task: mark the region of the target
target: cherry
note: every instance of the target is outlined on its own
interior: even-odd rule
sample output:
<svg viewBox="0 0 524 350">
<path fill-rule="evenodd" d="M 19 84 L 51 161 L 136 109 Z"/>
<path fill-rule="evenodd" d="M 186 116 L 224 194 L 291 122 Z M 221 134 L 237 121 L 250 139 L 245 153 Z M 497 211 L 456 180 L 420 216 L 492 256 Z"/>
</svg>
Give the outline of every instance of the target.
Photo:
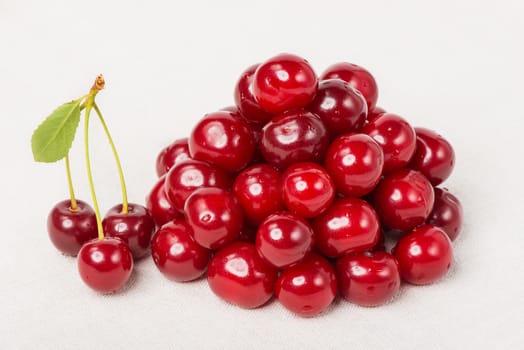
<svg viewBox="0 0 524 350">
<path fill-rule="evenodd" d="M 261 140 L 259 145 L 262 155 L 266 161 L 282 169 L 294 163 L 304 161 L 318 162 L 322 161 L 325 152 L 328 146 L 329 140 L 329 136 L 325 127 L 319 117 L 305 110 L 295 110 L 286 112 L 275 117 L 264 127 Z"/>
<path fill-rule="evenodd" d="M 327 171 L 319 165 L 309 162 L 303 162 L 301 163 L 296 163 L 287 168 L 282 177 L 282 185 L 283 201 L 288 209 L 299 216 L 306 218 L 310 218 L 318 215 L 328 208 L 334 200 L 335 194 L 335 187 L 333 181 Z"/>
<path fill-rule="evenodd" d="M 315 233 L 315 237 L 316 249 L 327 257 L 335 258 L 354 252 L 366 251 L 377 244 L 380 234 L 380 226 L 379 219 L 373 207 L 363 200 L 356 198 L 342 198 L 336 200 L 332 206 L 314 220 L 313 225 Z"/>
<path fill-rule="evenodd" d="M 432 225 L 425 225 L 415 229 L 410 233 L 400 238 L 397 244 L 393 249 L 393 253 L 398 262 L 400 274 L 403 280 L 412 284 L 420 285 L 433 283 L 445 275 L 449 269 L 452 263 L 453 257 L 451 242 L 449 238 L 443 230 Z"/>
<path fill-rule="evenodd" d="M 241 209 L 233 195 L 223 189 L 217 188 L 205 187 L 196 190 L 187 199 L 184 209 L 186 218 L 193 231 L 193 237 L 197 243 L 206 248 L 213 249 L 217 249 L 228 243 L 235 241 L 238 237 L 243 225 L 243 215 Z"/>
<path fill-rule="evenodd" d="M 269 215 L 259 226 L 256 236 L 256 247 L 257 251 L 262 258 L 272 266 L 280 269 L 288 267 L 303 259 L 312 248 L 313 242 L 313 231 L 310 225 L 303 219 L 289 212 L 280 212 Z"/>
<path fill-rule="evenodd" d="M 462 206 L 457 197 L 450 193 L 447 189 L 435 188 L 434 190 L 435 196 L 435 200 L 433 209 L 428 218 L 426 223 L 439 227 L 445 232 L 452 241 L 456 239 L 461 230 L 463 218 L 463 211 Z"/>
<path fill-rule="evenodd" d="M 152 217 L 157 226 L 159 227 L 171 220 L 182 217 L 181 213 L 177 210 L 169 200 L 165 191 L 165 181 L 166 175 L 162 175 L 158 180 L 146 198 L 146 206 Z"/>
<path fill-rule="evenodd" d="M 95 239 L 88 242 L 83 245 L 78 254 L 78 258 L 77 262 L 80 275 L 85 284 L 94 290 L 101 293 L 112 293 L 122 288 L 128 280 L 132 272 L 133 266 L 133 259 L 131 251 L 126 243 L 120 239 L 116 238 L 106 238 L 102 240 Z"/>
<path fill-rule="evenodd" d="M 357 90 L 361 92 L 366 101 L 369 110 L 371 110 L 375 107 L 378 97 L 378 87 L 376 81 L 369 71 L 355 64 L 344 62 L 340 62 L 327 68 L 325 72 L 320 76 L 320 80 L 333 79 L 340 79 L 347 82 Z"/>
<path fill-rule="evenodd" d="M 244 170 L 238 174 L 234 182 L 233 188 L 233 192 L 244 212 L 247 220 L 251 223 L 257 225 L 270 214 L 283 209 L 281 181 L 281 174 L 269 164 L 256 164 Z"/>
<path fill-rule="evenodd" d="M 369 111 L 367 117 L 367 121 L 369 122 L 373 121 L 381 115 L 386 113 L 386 110 L 378 106 L 376 106 L 371 110 Z"/>
<path fill-rule="evenodd" d="M 319 116 L 332 136 L 334 136 L 359 130 L 363 127 L 367 114 L 367 105 L 365 100 L 361 93 L 346 82 L 339 79 L 328 79 L 320 82 L 316 96 L 308 108 L 310 111 Z"/>
<path fill-rule="evenodd" d="M 385 177 L 379 184 L 374 193 L 374 199 L 375 207 L 384 225 L 390 229 L 402 231 L 408 231 L 425 222 L 429 215 L 434 205 L 434 190 L 429 181 L 420 172 L 408 169 L 401 169 Z"/>
<path fill-rule="evenodd" d="M 230 179 L 228 174 L 224 171 L 206 162 L 194 160 L 188 160 L 175 165 L 168 173 L 165 180 L 165 189 L 167 197 L 176 209 L 183 212 L 184 205 L 187 198 L 194 191 L 198 188 L 203 187 L 216 187 L 226 189 L 230 187 Z"/>
<path fill-rule="evenodd" d="M 119 238 L 127 243 L 135 259 L 138 259 L 146 255 L 149 251 L 151 237 L 155 229 L 155 224 L 153 219 L 148 210 L 144 207 L 138 204 L 129 203 L 127 213 L 122 213 L 122 205 L 120 204 L 113 207 L 106 213 L 102 224 L 106 236 Z"/>
<path fill-rule="evenodd" d="M 400 278 L 399 271 L 396 260 L 391 254 L 381 251 L 371 252 L 359 253 L 343 257 L 338 260 L 336 266 L 337 277 L 340 293 L 347 300 L 358 305 L 371 307 L 380 305 L 385 303 L 392 299 L 399 292 L 400 286 Z"/>
<path fill-rule="evenodd" d="M 270 121 L 273 115 L 262 109 L 256 100 L 253 94 L 253 81 L 255 72 L 259 65 L 258 63 L 247 68 L 240 77 L 235 87 L 234 96 L 235 102 L 242 115 L 249 121 L 255 124 L 263 125 Z"/>
<path fill-rule="evenodd" d="M 95 213 L 89 204 L 81 200 L 77 200 L 77 206 L 76 210 L 71 210 L 71 200 L 65 200 L 56 204 L 52 209 L 48 216 L 47 225 L 49 237 L 56 248 L 62 253 L 67 255 L 76 256 L 84 243 L 97 237 L 97 226 Z"/>
<path fill-rule="evenodd" d="M 412 158 L 415 151 L 416 143 L 416 137 L 415 132 L 409 123 L 400 116 L 390 113 L 384 113 L 368 123 L 364 128 L 362 132 L 369 135 L 382 147 L 384 155 L 384 164 L 383 173 L 387 174 L 406 166 Z"/>
<path fill-rule="evenodd" d="M 304 107 L 308 105 L 314 97 L 317 89 L 318 82 L 316 74 L 308 62 L 304 59 L 298 56 L 290 54 L 281 54 L 269 59 L 263 63 L 256 69 L 252 83 L 253 85 L 253 93 L 259 105 L 266 111 L 273 114 L 281 113 L 288 110 Z"/>
<path fill-rule="evenodd" d="M 195 280 L 204 274 L 211 257 L 211 251 L 197 244 L 193 238 L 191 227 L 182 219 L 176 219 L 161 227 L 154 236 L 151 245 L 153 259 L 158 269 L 169 279 L 180 282 Z"/>
<path fill-rule="evenodd" d="M 161 150 L 157 157 L 156 162 L 156 171 L 158 176 L 160 177 L 168 172 L 171 167 L 180 162 L 191 158 L 189 153 L 188 142 L 188 138 L 185 138 L 176 140 L 172 143 L 166 147 Z"/>
<path fill-rule="evenodd" d="M 323 312 L 334 300 L 337 292 L 337 284 L 335 272 L 332 266 L 327 260 L 316 254 L 312 253 L 302 261 L 286 270 L 282 272 L 276 283 L 275 290 L 275 294 L 280 303 L 286 308 L 297 315 L 305 317 L 313 317 Z"/>
<path fill-rule="evenodd" d="M 341 135 L 331 143 L 326 153 L 324 166 L 328 172 L 332 177 L 338 191 L 345 196 L 351 196 L 360 197 L 366 195 L 374 189 L 380 180 L 384 163 L 384 156 L 381 148 L 370 136 L 363 134 Z"/>
<path fill-rule="evenodd" d="M 253 244 L 242 242 L 236 242 L 218 251 L 211 260 L 208 269 L 207 277 L 210 288 L 217 296 L 230 303 L 241 307 L 250 309 L 259 307 L 266 303 L 273 296 L 274 285 L 277 278 L 277 273 L 258 256 L 255 248 Z"/>
<path fill-rule="evenodd" d="M 455 158 L 454 151 L 450 143 L 440 135 L 434 131 L 423 128 L 415 128 L 416 136 L 416 150 L 409 167 L 420 172 L 426 176 L 433 186 L 437 186 L 446 180 L 449 176 L 454 168 Z"/>
<path fill-rule="evenodd" d="M 188 143 L 191 157 L 198 160 L 206 161 L 218 167 L 230 172 L 238 171 L 244 168 L 251 160 L 253 156 L 255 148 L 255 142 L 250 128 L 246 122 L 233 113 L 224 111 L 218 111 L 207 115 L 197 123 L 190 135 Z"/>
</svg>

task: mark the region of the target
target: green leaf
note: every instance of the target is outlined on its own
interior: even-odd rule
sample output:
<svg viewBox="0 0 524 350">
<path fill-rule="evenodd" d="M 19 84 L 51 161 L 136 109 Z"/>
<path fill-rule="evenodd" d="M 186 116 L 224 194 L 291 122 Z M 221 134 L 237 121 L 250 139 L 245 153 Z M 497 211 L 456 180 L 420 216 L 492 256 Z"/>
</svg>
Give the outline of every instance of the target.
<svg viewBox="0 0 524 350">
<path fill-rule="evenodd" d="M 31 139 L 32 150 L 35 161 L 48 163 L 55 162 L 64 158 L 68 153 L 74 139 L 75 135 L 80 119 L 80 106 L 81 100 L 77 100 L 63 104 L 56 109 L 36 128 Z"/>
</svg>

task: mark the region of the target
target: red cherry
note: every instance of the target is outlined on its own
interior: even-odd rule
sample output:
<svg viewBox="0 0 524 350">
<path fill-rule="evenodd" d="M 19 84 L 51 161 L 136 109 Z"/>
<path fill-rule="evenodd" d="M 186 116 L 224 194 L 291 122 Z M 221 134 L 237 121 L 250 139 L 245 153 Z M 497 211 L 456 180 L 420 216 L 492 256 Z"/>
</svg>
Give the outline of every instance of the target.
<svg viewBox="0 0 524 350">
<path fill-rule="evenodd" d="M 202 247 L 196 243 L 192 236 L 192 231 L 189 225 L 182 219 L 176 219 L 161 227 L 154 236 L 151 245 L 153 259 L 158 269 L 169 279 L 180 282 L 195 280 L 205 273 L 206 269 L 211 257 L 211 251 Z"/>
<path fill-rule="evenodd" d="M 372 110 L 368 112 L 367 119 L 368 122 L 374 121 L 377 118 L 383 114 L 387 113 L 386 112 L 386 110 L 378 106 L 375 106 Z"/>
<path fill-rule="evenodd" d="M 77 199 L 77 210 L 71 210 L 71 200 L 65 200 L 56 204 L 52 209 L 48 216 L 47 225 L 49 237 L 56 248 L 62 253 L 67 255 L 76 256 L 84 243 L 98 237 L 96 218 L 95 213 L 91 207 L 83 201 Z"/>
<path fill-rule="evenodd" d="M 288 110 L 304 107 L 308 105 L 314 97 L 317 89 L 318 82 L 316 74 L 308 62 L 304 59 L 295 55 L 289 54 L 280 54 L 268 60 L 260 65 L 256 70 L 253 80 L 253 93 L 259 105 L 266 111 L 273 114 L 281 113 Z"/>
<path fill-rule="evenodd" d="M 328 208 L 334 200 L 335 194 L 335 190 L 333 181 L 325 169 L 314 163 L 306 162 L 296 163 L 287 168 L 282 177 L 283 201 L 288 209 L 299 216 L 306 218 L 310 218 L 318 215 Z"/>
<path fill-rule="evenodd" d="M 258 164 L 250 167 L 238 174 L 234 182 L 233 188 L 233 192 L 250 223 L 257 225 L 270 214 L 283 209 L 281 182 L 281 174 L 271 166 L 267 164 Z"/>
<path fill-rule="evenodd" d="M 360 197 L 366 195 L 374 189 L 380 180 L 384 163 L 384 156 L 381 148 L 370 136 L 363 134 L 352 134 L 350 135 L 343 135 L 334 140 L 327 150 L 324 164 L 327 171 L 332 177 L 338 191 L 345 196 L 351 196 Z"/>
<path fill-rule="evenodd" d="M 219 111 L 207 115 L 199 121 L 192 131 L 188 141 L 190 153 L 192 158 L 209 162 L 227 171 L 233 172 L 238 171 L 245 167 L 251 160 L 253 156 L 255 148 L 255 144 L 251 130 L 247 123 L 233 113 L 224 111 Z"/>
<path fill-rule="evenodd" d="M 256 100 L 253 94 L 253 81 L 255 72 L 259 65 L 260 64 L 255 64 L 246 69 L 242 74 L 235 87 L 234 96 L 235 102 L 243 116 L 249 121 L 255 124 L 263 125 L 270 121 L 273 115 L 262 109 Z"/>
<path fill-rule="evenodd" d="M 404 167 L 409 163 L 415 151 L 416 143 L 416 138 L 415 131 L 408 122 L 399 116 L 391 113 L 384 113 L 366 125 L 362 132 L 370 136 L 382 147 L 384 155 L 384 164 L 383 173 L 387 174 Z"/>
<path fill-rule="evenodd" d="M 334 204 L 314 220 L 313 225 L 315 233 L 315 241 L 317 250 L 326 256 L 334 258 L 355 252 L 365 251 L 375 246 L 378 241 L 380 233 L 380 225 L 378 217 L 373 207 L 361 199 L 353 198 L 342 198 L 337 200 Z"/>
<path fill-rule="evenodd" d="M 320 119 L 315 115 L 310 112 L 303 110 L 297 110 L 284 113 L 273 118 L 263 129 L 262 137 L 259 144 L 262 155 L 266 161 L 278 167 L 283 169 L 294 163 L 304 161 L 318 162 L 322 161 L 325 152 L 328 146 L 329 140 L 329 136 L 325 127 Z"/>
<path fill-rule="evenodd" d="M 380 183 L 374 193 L 374 200 L 375 208 L 381 218 L 384 225 L 393 230 L 408 231 L 425 222 L 429 215 L 434 205 L 434 190 L 429 181 L 419 172 L 408 169 L 401 169 L 385 177 Z"/>
<path fill-rule="evenodd" d="M 320 82 L 316 96 L 308 108 L 310 111 L 319 116 L 332 136 L 334 136 L 359 130 L 363 127 L 367 114 L 367 105 L 365 100 L 361 93 L 346 82 L 339 79 L 328 79 Z"/>
<path fill-rule="evenodd" d="M 347 300 L 358 305 L 371 307 L 380 305 L 385 303 L 392 299 L 399 292 L 400 286 L 400 278 L 399 271 L 396 260 L 391 254 L 381 251 L 371 252 L 359 253 L 343 257 L 338 260 L 336 266 L 337 277 L 340 293 Z"/>
<path fill-rule="evenodd" d="M 457 197 L 450 193 L 447 189 L 435 188 L 435 200 L 433 209 L 428 218 L 426 223 L 439 227 L 445 232 L 452 241 L 456 239 L 460 232 L 462 227 L 463 215 L 463 211 L 462 206 Z"/>
<path fill-rule="evenodd" d="M 167 173 L 171 167 L 180 162 L 185 160 L 190 159 L 188 144 L 188 139 L 186 138 L 176 140 L 172 143 L 166 147 L 161 150 L 157 157 L 156 162 L 156 170 L 159 177 Z"/>
<path fill-rule="evenodd" d="M 256 247 L 257 251 L 262 258 L 272 266 L 280 269 L 288 267 L 303 259 L 312 248 L 313 242 L 313 231 L 309 224 L 303 219 L 291 213 L 285 212 L 278 212 L 267 217 L 259 226 L 256 237 Z"/>
<path fill-rule="evenodd" d="M 106 238 L 102 240 L 95 239 L 84 244 L 79 252 L 77 262 L 80 275 L 85 284 L 94 290 L 101 293 L 112 293 L 122 288 L 128 280 L 132 272 L 133 266 L 133 259 L 131 251 L 126 243 L 120 239 L 116 238 Z"/>
<path fill-rule="evenodd" d="M 230 187 L 230 179 L 228 174 L 224 171 L 206 162 L 194 160 L 187 160 L 174 166 L 166 175 L 165 186 L 166 195 L 175 208 L 181 212 L 183 212 L 184 205 L 187 198 L 194 191 L 198 188 L 203 187 L 214 187 L 226 189 Z"/>
<path fill-rule="evenodd" d="M 323 312 L 334 300 L 337 292 L 337 283 L 334 269 L 328 261 L 320 256 L 312 253 L 302 261 L 286 270 L 282 272 L 276 283 L 275 294 L 278 299 L 283 306 L 292 312 L 303 317 L 313 317 Z"/>
<path fill-rule="evenodd" d="M 393 253 L 398 262 L 400 274 L 403 279 L 412 284 L 422 285 L 432 283 L 444 276 L 450 268 L 453 258 L 452 248 L 450 239 L 443 230 L 431 225 L 425 225 L 415 229 L 414 231 L 400 238 L 397 244 L 393 249 Z"/>
<path fill-rule="evenodd" d="M 243 216 L 240 208 L 233 195 L 222 189 L 208 187 L 196 190 L 187 199 L 184 210 L 187 221 L 192 228 L 195 241 L 203 247 L 211 249 L 217 249 L 228 243 L 235 241 L 238 237 L 243 225 Z"/>
<path fill-rule="evenodd" d="M 138 259 L 144 256 L 149 252 L 150 242 L 152 236 L 155 229 L 155 224 L 153 219 L 148 210 L 144 207 L 138 204 L 129 203 L 128 208 L 128 213 L 122 213 L 122 205 L 120 204 L 113 207 L 107 212 L 103 221 L 103 228 L 106 236 L 119 238 L 127 243 L 135 259 Z"/>
<path fill-rule="evenodd" d="M 182 217 L 181 213 L 177 210 L 169 200 L 165 191 L 165 180 L 166 176 L 162 175 L 158 180 L 146 198 L 146 206 L 154 220 L 157 226 L 159 227 L 171 220 Z"/>
<path fill-rule="evenodd" d="M 439 134 L 431 130 L 423 128 L 415 128 L 416 136 L 416 150 L 409 167 L 420 172 L 426 176 L 433 186 L 437 186 L 446 180 L 449 176 L 454 168 L 455 158 L 454 151 L 450 143 Z"/>
<path fill-rule="evenodd" d="M 207 276 L 209 285 L 212 291 L 222 299 L 232 304 L 248 309 L 260 307 L 267 302 L 273 294 L 274 286 L 277 276 L 276 271 L 267 265 L 257 254 L 254 245 L 242 242 L 236 242 L 218 251 L 214 256 L 209 264 Z"/>
<path fill-rule="evenodd" d="M 378 98 L 378 87 L 376 81 L 369 71 L 355 64 L 345 62 L 341 62 L 328 67 L 324 73 L 320 76 L 320 80 L 333 79 L 340 79 L 347 82 L 356 89 L 362 93 L 368 105 L 368 110 L 372 110 L 375 106 Z"/>
</svg>

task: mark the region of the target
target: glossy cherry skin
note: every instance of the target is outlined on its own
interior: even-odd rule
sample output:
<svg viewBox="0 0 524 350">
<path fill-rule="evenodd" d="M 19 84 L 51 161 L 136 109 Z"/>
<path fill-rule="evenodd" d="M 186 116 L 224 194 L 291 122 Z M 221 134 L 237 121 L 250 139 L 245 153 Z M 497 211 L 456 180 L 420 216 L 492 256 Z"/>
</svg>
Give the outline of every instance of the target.
<svg viewBox="0 0 524 350">
<path fill-rule="evenodd" d="M 372 110 L 368 111 L 367 120 L 369 122 L 373 121 L 380 116 L 385 113 L 386 113 L 386 110 L 378 106 L 375 106 Z"/>
<path fill-rule="evenodd" d="M 374 193 L 374 201 L 375 207 L 383 223 L 387 228 L 406 232 L 425 222 L 429 215 L 434 205 L 434 190 L 429 181 L 419 172 L 408 169 L 401 169 L 385 177 L 379 184 Z"/>
<path fill-rule="evenodd" d="M 337 284 L 335 272 L 332 266 L 327 260 L 316 254 L 312 253 L 299 263 L 282 272 L 277 281 L 275 288 L 275 294 L 280 303 L 287 309 L 296 314 L 303 317 L 312 317 L 321 313 L 332 303 L 336 296 L 337 292 Z"/>
<path fill-rule="evenodd" d="M 244 212 L 247 220 L 253 225 L 257 225 L 269 215 L 284 208 L 282 198 L 281 173 L 269 164 L 256 164 L 244 170 L 237 175 L 233 185 L 233 192 Z"/>
<path fill-rule="evenodd" d="M 262 64 L 256 69 L 252 83 L 253 85 L 253 93 L 260 107 L 271 114 L 277 114 L 288 110 L 295 109 L 307 106 L 313 99 L 317 90 L 318 82 L 316 74 L 308 62 L 304 59 L 298 56 L 290 54 L 281 54 L 271 58 Z"/>
<path fill-rule="evenodd" d="M 243 225 L 243 215 L 240 207 L 232 194 L 222 189 L 208 187 L 198 189 L 189 196 L 186 202 L 184 210 L 186 219 L 193 231 L 193 236 L 196 242 L 205 248 L 214 249 L 218 249 L 226 244 L 234 241 L 238 238 Z"/>
<path fill-rule="evenodd" d="M 274 287 L 277 277 L 277 271 L 264 262 L 258 255 L 253 244 L 242 242 L 235 242 L 218 251 L 213 257 L 209 265 L 207 275 L 208 282 L 211 289 L 215 294 L 225 301 L 243 308 L 250 309 L 259 307 L 266 303 L 272 296 L 274 291 Z"/>
<path fill-rule="evenodd" d="M 450 239 L 443 230 L 432 225 L 425 225 L 415 229 L 414 231 L 400 238 L 393 250 L 393 254 L 397 260 L 401 277 L 407 282 L 418 285 L 430 284 L 441 278 L 447 273 L 451 266 L 453 258 L 453 253 Z"/>
<path fill-rule="evenodd" d="M 414 154 L 416 146 L 416 138 L 415 131 L 407 121 L 400 116 L 390 113 L 384 113 L 368 123 L 364 128 L 362 132 L 372 137 L 382 148 L 384 155 L 384 164 L 383 173 L 387 174 L 404 167 L 410 162 Z"/>
<path fill-rule="evenodd" d="M 182 219 L 176 219 L 161 227 L 155 234 L 151 243 L 152 255 L 154 262 L 161 273 L 169 279 L 179 282 L 195 280 L 204 274 L 211 258 L 211 251 L 197 244 L 191 235 L 193 235 L 191 227 Z"/>
<path fill-rule="evenodd" d="M 436 188 L 434 189 L 435 197 L 434 207 L 425 223 L 427 223 L 441 228 L 448 236 L 452 241 L 456 239 L 460 232 L 462 227 L 463 217 L 463 211 L 462 206 L 457 197 L 450 193 L 447 189 Z"/>
<path fill-rule="evenodd" d="M 138 204 L 129 203 L 128 208 L 128 213 L 122 213 L 122 204 L 116 205 L 107 212 L 102 222 L 105 235 L 108 237 L 114 237 L 119 238 L 126 242 L 131 250 L 134 258 L 137 259 L 144 257 L 149 251 L 151 238 L 155 229 L 155 223 L 148 209 Z"/>
<path fill-rule="evenodd" d="M 71 205 L 71 200 L 65 200 L 56 204 L 52 209 L 48 216 L 47 222 L 47 226 L 49 237 L 54 246 L 62 253 L 67 255 L 76 256 L 84 243 L 98 237 L 96 218 L 94 210 L 85 201 L 77 200 L 77 210 L 73 211 L 70 209 Z"/>
<path fill-rule="evenodd" d="M 183 217 L 181 213 L 177 210 L 169 200 L 165 191 L 165 175 L 162 175 L 157 181 L 154 186 L 146 197 L 146 206 L 154 221 L 158 228 L 159 227 L 168 222 L 174 219 Z"/>
<path fill-rule="evenodd" d="M 333 202 L 335 195 L 335 186 L 328 172 L 322 167 L 317 164 L 309 162 L 301 162 L 289 166 L 283 174 L 282 179 L 282 188 L 283 200 L 288 210 L 303 218 L 311 218 L 318 215 L 328 208 Z"/>
<path fill-rule="evenodd" d="M 452 172 L 455 162 L 455 156 L 454 151 L 450 143 L 439 134 L 431 130 L 423 128 L 415 128 L 416 136 L 416 150 L 409 167 L 422 173 L 426 176 L 433 186 L 437 186 L 446 180 Z"/>
<path fill-rule="evenodd" d="M 253 81 L 255 72 L 259 65 L 258 63 L 247 68 L 240 77 L 235 87 L 234 96 L 235 102 L 242 115 L 249 121 L 255 124 L 263 125 L 270 121 L 273 115 L 263 110 L 257 102 L 253 93 Z"/>
<path fill-rule="evenodd" d="M 134 263 L 131 251 L 126 243 L 120 239 L 116 238 L 106 238 L 102 240 L 95 239 L 85 243 L 79 252 L 77 262 L 79 273 L 84 283 L 94 290 L 101 293 L 112 293 L 117 291 L 125 285 L 131 275 Z"/>
<path fill-rule="evenodd" d="M 333 141 L 329 147 L 326 153 L 324 164 L 327 171 L 332 177 L 338 192 L 346 196 L 362 197 L 372 191 L 379 182 L 384 164 L 384 157 L 382 149 L 370 136 L 363 134 L 341 135 Z"/>
<path fill-rule="evenodd" d="M 368 106 L 368 110 L 372 110 L 375 106 L 378 99 L 378 86 L 373 76 L 366 69 L 355 64 L 344 62 L 340 62 L 327 68 L 325 72 L 320 76 L 320 80 L 333 79 L 340 79 L 347 82 L 357 90 L 361 92 L 365 99 Z"/>
<path fill-rule="evenodd" d="M 308 107 L 309 110 L 320 117 L 330 134 L 334 136 L 359 130 L 363 127 L 367 114 L 367 104 L 362 94 L 348 83 L 339 79 L 328 79 L 320 82 L 316 97 Z"/>
<path fill-rule="evenodd" d="M 314 232 L 308 222 L 301 218 L 289 212 L 277 212 L 269 216 L 259 225 L 256 237 L 256 248 L 258 253 L 267 263 L 276 268 L 281 269 L 286 268 L 302 260 L 312 249 Z"/>
<path fill-rule="evenodd" d="M 262 136 L 259 145 L 262 155 L 266 161 L 279 168 L 283 169 L 294 163 L 307 161 L 316 162 L 322 161 L 329 142 L 329 135 L 324 125 L 318 116 L 304 110 L 294 110 L 279 115 L 273 118 L 263 129 Z"/>
<path fill-rule="evenodd" d="M 350 255 L 338 259 L 336 266 L 337 279 L 341 295 L 348 301 L 358 305 L 370 307 L 374 306 L 378 306 L 391 300 L 394 296 L 398 294 L 400 287 L 400 278 L 398 266 L 394 257 L 390 254 L 383 251 L 377 251 L 375 252 L 367 252 Z"/>
<path fill-rule="evenodd" d="M 194 160 L 188 160 L 175 165 L 166 175 L 165 186 L 166 194 L 169 200 L 178 211 L 183 212 L 184 205 L 187 198 L 194 191 L 198 188 L 203 187 L 215 187 L 225 189 L 229 188 L 230 184 L 230 180 L 229 175 L 225 171 L 214 166 L 206 162 Z"/>
<path fill-rule="evenodd" d="M 189 153 L 188 142 L 188 138 L 185 138 L 176 140 L 172 143 L 166 147 L 161 150 L 157 157 L 156 162 L 156 167 L 157 175 L 160 177 L 168 172 L 171 167 L 180 162 L 191 158 Z"/>
<path fill-rule="evenodd" d="M 316 249 L 324 255 L 328 257 L 335 258 L 351 253 L 365 251 L 375 246 L 378 241 L 380 234 L 380 224 L 379 219 L 373 207 L 363 200 L 356 198 L 339 198 L 322 214 L 313 220 L 313 225 L 315 236 Z"/>
<path fill-rule="evenodd" d="M 230 112 L 224 111 L 218 111 L 207 115 L 199 121 L 192 131 L 188 140 L 190 154 L 193 159 L 205 161 L 218 167 L 230 172 L 238 171 L 244 168 L 252 159 L 255 149 L 255 142 L 249 125 L 241 118 Z"/>
</svg>

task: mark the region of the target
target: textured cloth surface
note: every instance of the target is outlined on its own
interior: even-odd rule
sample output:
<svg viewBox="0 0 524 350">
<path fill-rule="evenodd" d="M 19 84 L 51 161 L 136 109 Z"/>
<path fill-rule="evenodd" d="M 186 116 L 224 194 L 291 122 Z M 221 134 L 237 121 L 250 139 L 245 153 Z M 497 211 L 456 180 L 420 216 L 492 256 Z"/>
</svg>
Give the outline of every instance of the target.
<svg viewBox="0 0 524 350">
<path fill-rule="evenodd" d="M 1 190 L 2 234 L 0 260 L 0 349 L 6 349 L 312 349 L 516 349 L 524 342 L 521 328 L 524 324 L 524 236 L 522 175 L 524 170 L 522 87 L 524 54 L 519 33 L 524 33 L 522 1 L 359 2 L 339 1 L 198 1 L 132 2 L 88 1 L 6 1 L 0 1 L 0 148 L 2 153 Z M 319 74 L 331 63 L 346 60 L 363 65 L 375 75 L 380 89 L 379 106 L 406 117 L 412 124 L 437 130 L 453 143 L 458 157 L 455 172 L 444 185 L 462 200 L 465 216 L 464 230 L 455 244 L 455 264 L 449 276 L 434 285 L 422 287 L 403 286 L 400 295 L 390 304 L 376 308 L 361 308 L 339 300 L 323 315 L 312 320 L 295 317 L 274 301 L 262 309 L 247 311 L 230 306 L 214 296 L 204 280 L 180 285 L 162 277 L 149 257 L 138 263 L 129 287 L 115 295 L 100 296 L 85 287 L 78 276 L 75 259 L 58 255 L 47 238 L 45 220 L 52 205 L 68 196 L 63 163 L 49 165 L 33 163 L 29 143 L 32 130 L 57 105 L 86 93 L 97 73 L 104 73 L 108 84 L 98 99 L 121 154 L 131 201 L 141 203 L 155 181 L 154 164 L 158 150 L 172 140 L 187 136 L 202 115 L 233 103 L 232 92 L 237 78 L 245 67 L 283 51 L 293 52 L 308 58 Z M 96 186 L 103 212 L 121 200 L 116 169 L 101 129 L 93 118 L 91 147 Z M 70 153 L 77 196 L 91 203 L 84 170 L 81 132 Z"/>
</svg>

